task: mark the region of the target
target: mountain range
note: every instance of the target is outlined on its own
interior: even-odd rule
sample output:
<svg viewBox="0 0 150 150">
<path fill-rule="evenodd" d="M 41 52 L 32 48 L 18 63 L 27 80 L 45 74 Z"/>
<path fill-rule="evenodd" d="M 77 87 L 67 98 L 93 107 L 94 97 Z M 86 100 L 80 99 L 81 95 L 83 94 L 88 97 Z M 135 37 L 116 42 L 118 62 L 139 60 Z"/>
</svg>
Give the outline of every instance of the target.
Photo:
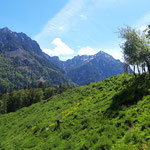
<svg viewBox="0 0 150 150">
<path fill-rule="evenodd" d="M 97 54 L 93 55 L 88 55 L 90 56 L 84 55 L 80 56 L 76 56 L 72 59 L 66 60 L 68 61 L 63 61 L 59 60 L 59 57 L 52 57 L 50 58 L 51 62 L 60 68 L 62 68 L 65 72 L 68 77 L 75 83 L 79 85 L 85 85 L 91 82 L 96 82 L 102 80 L 103 80 L 112 76 L 123 73 L 124 71 L 124 64 L 119 60 L 114 59 L 112 56 L 102 51 L 99 51 Z M 131 70 L 130 67 L 129 70 Z"/>
<path fill-rule="evenodd" d="M 0 29 L 0 91 L 3 92 L 6 90 L 23 88 L 25 85 L 32 86 L 39 83 L 39 82 L 43 82 L 48 84 L 51 86 L 59 85 L 65 83 L 65 82 L 69 83 L 69 81 L 63 70 L 55 66 L 47 57 L 45 53 L 43 53 L 39 46 L 37 42 L 28 37 L 26 34 L 13 32 L 7 28 L 2 28 L 4 29 Z"/>
<path fill-rule="evenodd" d="M 72 59 L 65 61 L 61 61 L 58 56 L 51 57 L 44 53 L 41 49 L 38 43 L 23 33 L 19 33 L 13 32 L 7 28 L 2 28 L 0 31 L 0 91 L 4 92 L 5 91 L 11 89 L 19 89 L 24 87 L 25 85 L 32 86 L 41 82 L 42 82 L 51 86 L 54 86 L 66 83 L 75 83 L 78 85 L 84 85 L 90 82 L 96 82 L 121 73 L 123 72 L 123 63 L 119 60 L 114 59 L 111 55 L 101 51 L 94 55 L 87 56 L 87 55 L 80 56 L 76 56 Z"/>
<path fill-rule="evenodd" d="M 94 55 L 86 56 L 76 56 L 72 59 L 66 61 L 62 61 L 57 57 L 51 57 L 43 53 L 38 43 L 27 36 L 26 34 L 13 32 L 6 27 L 0 30 L 0 149 L 16 150 L 17 149 L 56 150 L 60 149 L 69 150 L 127 150 L 147 150 L 150 144 L 150 132 L 149 128 L 150 124 L 149 116 L 150 110 L 150 76 L 147 74 L 138 75 L 128 74 L 121 74 L 125 65 L 119 60 L 114 59 L 111 55 L 101 51 Z M 73 87 L 74 83 L 86 86 Z M 41 82 L 50 86 L 40 86 Z M 65 85 L 59 86 L 57 86 L 63 84 Z M 94 82 L 89 84 L 89 82 Z"/>
</svg>

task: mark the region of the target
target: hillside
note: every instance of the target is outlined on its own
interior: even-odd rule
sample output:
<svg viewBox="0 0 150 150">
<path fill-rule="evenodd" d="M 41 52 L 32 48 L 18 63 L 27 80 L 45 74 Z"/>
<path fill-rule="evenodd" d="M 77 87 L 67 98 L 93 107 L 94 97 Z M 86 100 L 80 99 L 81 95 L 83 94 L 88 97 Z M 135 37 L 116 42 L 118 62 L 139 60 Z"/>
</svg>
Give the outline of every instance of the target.
<svg viewBox="0 0 150 150">
<path fill-rule="evenodd" d="M 0 29 L 0 91 L 3 92 L 7 91 L 10 89 L 17 89 L 22 88 L 26 85 L 27 86 L 32 86 L 39 83 L 40 82 L 46 83 L 52 86 L 57 85 L 59 85 L 69 81 L 65 74 L 64 75 L 64 71 L 53 65 L 51 62 L 42 51 L 39 46 L 37 42 L 28 37 L 26 34 L 13 32 L 7 28 L 2 28 L 4 29 Z"/>
<path fill-rule="evenodd" d="M 45 150 L 49 149 L 56 150 L 108 150 L 143 150 L 148 149 L 150 142 L 150 132 L 149 128 L 150 124 L 149 116 L 150 110 L 150 81 L 148 77 L 141 76 L 136 78 L 132 75 L 129 75 L 121 74 L 96 83 L 94 83 L 69 90 L 59 95 L 53 96 L 48 102 L 44 101 L 22 109 L 14 113 L 5 114 L 0 116 L 0 149 L 28 149 Z"/>
<path fill-rule="evenodd" d="M 60 61 L 58 57 L 51 57 L 50 60 L 57 66 L 63 69 L 65 69 L 64 70 L 69 78 L 73 80 L 72 81 L 79 85 L 85 85 L 91 82 L 95 82 L 106 79 L 106 78 L 123 73 L 124 71 L 124 67 L 123 63 L 119 60 L 114 59 L 112 56 L 102 51 L 101 51 L 94 55 L 89 55 L 76 56 L 72 59 L 70 59 L 66 61 Z"/>
</svg>

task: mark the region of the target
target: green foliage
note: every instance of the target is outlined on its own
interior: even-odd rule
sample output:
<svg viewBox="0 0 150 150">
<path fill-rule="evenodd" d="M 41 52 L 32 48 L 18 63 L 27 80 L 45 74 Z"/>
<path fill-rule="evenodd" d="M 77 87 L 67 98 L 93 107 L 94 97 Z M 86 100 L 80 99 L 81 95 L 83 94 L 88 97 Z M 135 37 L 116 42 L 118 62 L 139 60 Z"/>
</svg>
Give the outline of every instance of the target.
<svg viewBox="0 0 150 150">
<path fill-rule="evenodd" d="M 146 67 L 148 68 L 149 74 L 150 72 L 150 41 L 145 32 L 141 33 L 140 31 L 135 31 L 137 30 L 130 28 L 132 27 L 127 26 L 126 28 L 123 28 L 119 30 L 119 31 L 121 38 L 125 39 L 125 41 L 122 45 L 121 47 L 123 50 L 124 61 L 129 65 L 133 65 L 134 67 L 134 73 L 135 71 L 135 66 L 137 66 L 138 73 L 140 73 L 140 67 L 143 73 L 147 72 L 146 71 Z"/>
<path fill-rule="evenodd" d="M 45 99 L 47 99 L 53 96 L 56 92 L 56 88 L 49 87 L 44 90 L 44 95 Z"/>
<path fill-rule="evenodd" d="M 33 149 L 42 150 L 40 149 L 65 150 L 116 150 L 145 150 L 149 148 L 150 144 L 150 121 L 149 117 L 150 109 L 150 82 L 148 76 L 143 77 L 139 76 L 136 78 L 132 75 L 122 74 L 97 83 L 92 83 L 86 86 L 71 89 L 59 94 L 53 96 L 47 101 L 42 101 L 27 107 L 22 108 L 14 113 L 4 114 L 6 115 L 0 115 L 0 149 Z M 48 91 L 51 93 L 55 89 L 49 88 L 44 90 L 47 94 L 43 94 L 47 97 Z M 32 89 L 35 93 L 37 89 Z M 4 107 L 3 106 L 0 102 L 0 107 Z M 15 93 L 11 95 L 18 96 Z"/>
<path fill-rule="evenodd" d="M 14 89 L 21 89 L 25 87 L 36 87 L 42 83 L 43 85 L 52 86 L 54 87 L 57 86 L 61 85 L 67 82 L 67 83 L 72 85 L 72 83 L 58 70 L 57 70 L 50 68 L 49 64 L 43 64 L 46 66 L 42 66 L 44 58 L 39 56 L 38 60 L 40 62 L 36 62 L 37 60 L 34 58 L 31 58 L 37 63 L 30 63 L 27 59 L 26 61 L 22 61 L 21 58 L 18 57 L 14 58 L 6 58 L 6 56 L 0 54 L 0 95 L 7 92 L 11 91 Z M 43 81 L 41 82 L 40 83 L 40 78 Z M 32 57 L 35 55 L 36 54 L 32 54 Z"/>
<path fill-rule="evenodd" d="M 23 107 L 28 106 L 34 103 L 39 102 L 43 99 L 43 93 L 42 89 L 35 89 L 27 90 L 27 89 L 25 90 L 13 91 L 9 93 L 3 95 L 0 102 L 1 102 L 1 107 L 0 105 L 1 110 L 0 108 L 1 113 L 6 113 L 13 112 Z"/>
<path fill-rule="evenodd" d="M 18 33 L 10 31 L 8 28 L 3 28 L 5 29 L 0 29 L 0 82 L 0 96 L 4 93 L 9 92 L 15 89 L 21 89 L 25 87 L 33 87 L 41 82 L 46 85 L 53 86 L 58 86 L 65 83 L 65 82 L 69 83 L 73 82 L 69 81 L 65 74 L 63 70 L 59 68 L 52 64 L 50 60 L 49 56 L 42 52 L 37 42 L 33 40 L 23 33 Z"/>
<path fill-rule="evenodd" d="M 38 102 L 42 101 L 43 100 L 47 101 L 49 98 L 57 94 L 60 94 L 69 89 L 72 89 L 73 87 L 67 84 L 65 84 L 56 88 L 48 87 L 47 87 L 44 85 L 38 85 L 38 87 L 27 89 L 18 90 L 14 90 L 5 94 L 4 93 L 0 99 L 0 114 L 8 113 L 10 112 L 14 112 L 19 109 L 23 107 L 26 107 Z"/>
</svg>

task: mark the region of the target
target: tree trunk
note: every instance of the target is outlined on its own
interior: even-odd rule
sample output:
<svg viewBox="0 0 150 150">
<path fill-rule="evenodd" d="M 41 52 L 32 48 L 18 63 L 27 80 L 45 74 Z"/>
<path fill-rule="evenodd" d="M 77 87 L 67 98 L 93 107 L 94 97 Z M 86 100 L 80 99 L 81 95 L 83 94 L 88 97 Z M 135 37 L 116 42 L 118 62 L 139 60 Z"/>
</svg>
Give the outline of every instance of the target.
<svg viewBox="0 0 150 150">
<path fill-rule="evenodd" d="M 142 73 L 146 73 L 145 64 L 146 63 L 142 64 Z"/>
<path fill-rule="evenodd" d="M 133 73 L 136 78 L 135 68 L 135 64 L 133 68 Z"/>
<path fill-rule="evenodd" d="M 146 64 L 148 69 L 149 77 L 150 75 L 150 65 L 148 61 L 146 61 Z"/>
<path fill-rule="evenodd" d="M 149 76 L 150 74 L 150 64 L 149 63 L 147 67 L 148 67 Z"/>
<path fill-rule="evenodd" d="M 137 65 L 137 69 L 139 74 L 140 74 L 140 71 L 138 63 Z"/>
</svg>

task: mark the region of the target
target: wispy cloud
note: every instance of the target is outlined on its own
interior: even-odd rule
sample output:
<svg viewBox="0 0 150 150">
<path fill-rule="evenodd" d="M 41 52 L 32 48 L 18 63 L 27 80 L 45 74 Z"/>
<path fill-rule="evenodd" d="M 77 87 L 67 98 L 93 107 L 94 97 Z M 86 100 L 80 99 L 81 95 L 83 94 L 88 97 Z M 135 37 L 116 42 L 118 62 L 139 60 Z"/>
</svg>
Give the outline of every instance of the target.
<svg viewBox="0 0 150 150">
<path fill-rule="evenodd" d="M 71 35 L 73 40 L 75 39 L 73 38 L 78 38 L 82 40 L 84 40 L 84 39 L 80 37 L 74 36 L 74 32 L 80 31 L 80 35 L 82 34 L 82 30 L 80 30 L 80 24 L 83 27 L 82 25 L 90 25 L 94 22 L 87 23 L 91 16 L 92 16 L 90 13 L 96 10 L 94 8 L 99 9 L 105 5 L 109 4 L 110 5 L 120 2 L 124 1 L 126 0 L 70 0 L 62 10 L 61 10 L 52 18 L 47 22 L 43 28 L 40 33 L 37 34 L 34 38 L 40 45 L 42 47 L 46 47 L 42 50 L 46 53 L 50 55 L 58 55 L 56 56 L 65 55 L 72 55 L 74 54 L 74 50 L 72 49 L 64 43 L 61 39 L 66 36 L 66 35 Z M 84 46 L 80 42 L 78 39 L 79 43 L 76 43 L 73 45 L 78 44 L 83 46 L 76 49 L 80 49 L 77 53 L 80 55 L 84 55 L 84 54 L 88 55 L 92 55 L 96 53 L 98 51 L 88 46 L 87 47 L 85 42 Z M 53 48 L 52 49 L 53 45 L 57 46 Z M 68 37 L 70 41 L 70 36 L 68 36 Z M 60 37 L 61 38 L 56 38 L 56 37 Z M 89 34 L 88 36 L 91 38 Z M 89 43 L 87 43 L 87 45 L 89 45 Z M 86 36 L 85 39 L 87 38 Z"/>
<path fill-rule="evenodd" d="M 88 0 L 70 0 L 63 9 L 59 12 L 50 20 L 49 20 L 40 33 L 35 36 L 34 39 L 37 40 L 42 46 L 46 43 L 44 41 L 48 39 L 51 41 L 53 37 L 52 36 L 54 35 L 58 37 L 59 37 L 65 33 L 72 28 L 73 25 L 77 23 L 77 20 L 75 16 L 78 16 L 78 14 L 82 9 L 82 8 Z"/>
<path fill-rule="evenodd" d="M 56 15 L 47 22 L 43 28 L 40 33 L 39 33 L 33 37 L 42 47 L 45 46 L 49 47 L 48 46 L 48 43 L 57 37 L 61 37 L 65 34 L 69 32 L 73 27 L 81 21 L 87 20 L 88 19 L 87 14 L 91 11 L 89 10 L 94 10 L 95 6 L 100 6 L 101 8 L 101 4 L 106 3 L 106 4 L 115 3 L 121 1 L 125 1 L 123 0 L 70 0 Z"/>
<path fill-rule="evenodd" d="M 55 48 L 53 50 L 45 48 L 42 49 L 43 51 L 51 56 L 67 55 L 69 55 L 74 54 L 74 50 L 72 49 L 67 45 L 59 38 L 55 38 L 52 42 L 53 45 L 55 45 Z"/>
</svg>

